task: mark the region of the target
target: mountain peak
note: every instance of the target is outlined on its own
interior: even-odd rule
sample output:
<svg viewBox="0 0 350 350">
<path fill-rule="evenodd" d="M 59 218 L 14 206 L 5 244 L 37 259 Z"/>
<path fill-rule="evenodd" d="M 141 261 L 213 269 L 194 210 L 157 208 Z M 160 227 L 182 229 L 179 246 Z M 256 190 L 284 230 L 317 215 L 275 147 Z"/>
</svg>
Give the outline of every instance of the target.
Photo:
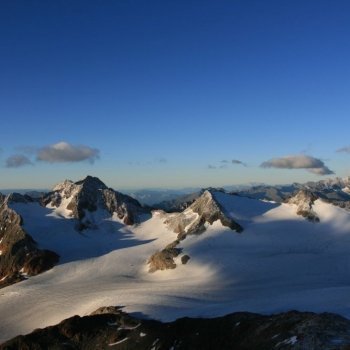
<svg viewBox="0 0 350 350">
<path fill-rule="evenodd" d="M 93 189 L 107 189 L 107 187 L 98 177 L 94 177 L 89 175 L 82 180 L 75 182 L 76 185 L 80 185 Z"/>
<path fill-rule="evenodd" d="M 316 213 L 313 209 L 313 205 L 314 203 L 318 198 L 318 197 L 315 193 L 308 189 L 304 188 L 301 188 L 295 195 L 291 197 L 288 201 L 289 204 L 293 204 L 297 206 L 297 214 L 300 215 L 313 222 L 317 222 L 320 220 L 319 219 Z"/>
<path fill-rule="evenodd" d="M 43 199 L 43 205 L 57 208 L 61 214 L 67 217 L 72 217 L 79 220 L 78 228 L 83 229 L 90 226 L 95 226 L 93 218 L 88 212 L 92 213 L 98 210 L 105 211 L 105 215 L 116 213 L 119 219 L 126 224 L 134 224 L 139 214 L 147 211 L 142 208 L 139 202 L 128 196 L 115 191 L 104 184 L 98 177 L 88 176 L 74 183 L 70 180 L 66 180 L 60 184 L 56 185 L 52 192 L 48 193 Z"/>
<path fill-rule="evenodd" d="M 243 228 L 228 215 L 226 214 L 224 209 L 215 198 L 216 189 L 206 189 L 200 197 L 199 197 L 186 209 L 183 212 L 171 215 L 165 222 L 178 234 L 180 239 L 188 234 L 197 234 L 205 231 L 207 223 L 211 224 L 220 219 L 221 224 L 230 228 L 238 232 L 242 232 Z"/>
</svg>

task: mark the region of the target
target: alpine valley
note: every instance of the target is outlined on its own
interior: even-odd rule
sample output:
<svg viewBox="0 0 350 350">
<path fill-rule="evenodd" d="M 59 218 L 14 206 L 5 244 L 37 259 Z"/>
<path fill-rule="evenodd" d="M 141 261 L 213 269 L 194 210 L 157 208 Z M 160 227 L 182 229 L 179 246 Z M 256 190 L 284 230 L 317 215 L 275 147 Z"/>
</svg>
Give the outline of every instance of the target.
<svg viewBox="0 0 350 350">
<path fill-rule="evenodd" d="M 142 204 L 132 197 L 109 188 L 99 178 L 88 176 L 77 182 L 66 180 L 40 196 L 15 193 L 0 196 L 0 349 L 286 349 L 350 349 L 350 178 L 337 178 L 313 183 L 272 186 L 261 185 L 232 192 L 214 188 L 208 188 L 151 206 Z"/>
</svg>

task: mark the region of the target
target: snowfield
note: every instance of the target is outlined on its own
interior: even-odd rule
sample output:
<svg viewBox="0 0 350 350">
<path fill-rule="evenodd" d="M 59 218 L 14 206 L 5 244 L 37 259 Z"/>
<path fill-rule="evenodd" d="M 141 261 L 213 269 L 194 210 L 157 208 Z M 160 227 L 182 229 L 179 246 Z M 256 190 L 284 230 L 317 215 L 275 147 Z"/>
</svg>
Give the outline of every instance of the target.
<svg viewBox="0 0 350 350">
<path fill-rule="evenodd" d="M 75 314 L 86 315 L 102 306 L 123 305 L 126 311 L 144 317 L 149 317 L 166 321 L 185 316 L 217 316 L 237 311 L 248 311 L 262 313 L 275 313 L 296 309 L 301 311 L 334 312 L 350 318 L 350 212 L 318 200 L 312 206 L 320 219 L 320 223 L 312 223 L 297 215 L 295 205 L 272 203 L 218 193 L 217 200 L 234 219 L 245 228 L 240 235 L 215 221 L 203 234 L 188 236 L 180 245 L 184 253 L 192 257 L 186 265 L 181 264 L 181 254 L 176 260 L 178 267 L 174 270 L 160 271 L 150 274 L 146 263 L 151 255 L 176 239 L 177 235 L 165 226 L 163 213 L 155 211 L 152 216 L 145 216 L 139 225 L 126 226 L 102 210 L 90 216 L 97 228 L 78 232 L 74 228 L 74 220 L 62 209 L 44 208 L 35 203 L 16 203 L 11 206 L 23 216 L 25 230 L 38 242 L 40 247 L 53 250 L 61 256 L 60 264 L 49 271 L 22 282 L 0 290 L 0 342 L 21 334 L 56 323 Z"/>
</svg>

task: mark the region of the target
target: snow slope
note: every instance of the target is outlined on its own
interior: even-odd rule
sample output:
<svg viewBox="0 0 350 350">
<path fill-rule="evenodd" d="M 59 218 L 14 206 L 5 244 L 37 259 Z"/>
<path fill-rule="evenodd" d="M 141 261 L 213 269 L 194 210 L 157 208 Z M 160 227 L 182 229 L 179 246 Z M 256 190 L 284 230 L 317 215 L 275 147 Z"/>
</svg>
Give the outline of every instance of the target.
<svg viewBox="0 0 350 350">
<path fill-rule="evenodd" d="M 16 203 L 12 206 L 24 217 L 24 227 L 43 248 L 52 249 L 62 256 L 60 264 L 49 271 L 20 283 L 0 290 L 0 342 L 19 334 L 27 333 L 36 328 L 51 325 L 75 314 L 86 315 L 101 306 L 114 305 L 124 305 L 127 312 L 163 320 L 172 320 L 182 316 L 215 316 L 237 311 L 250 311 L 264 313 L 271 313 L 296 309 L 303 311 L 324 311 L 335 312 L 350 318 L 350 262 L 348 256 L 350 248 L 350 213 L 340 208 L 317 200 L 313 207 L 320 219 L 320 223 L 312 223 L 297 215 L 295 205 L 287 204 L 279 205 L 216 192 L 215 197 L 222 207 L 245 228 L 241 235 L 215 221 L 203 234 L 189 236 L 179 244 L 192 259 L 185 265 L 180 264 L 181 254 L 176 260 L 179 264 L 175 270 L 160 271 L 148 274 L 146 261 L 154 252 L 175 240 L 177 235 L 164 225 L 164 216 L 159 212 L 154 212 L 151 218 L 145 216 L 140 225 L 126 226 L 115 219 L 98 212 L 93 216 L 98 228 L 78 232 L 74 230 L 74 220 L 58 215 L 55 209 L 41 207 L 35 203 Z"/>
</svg>

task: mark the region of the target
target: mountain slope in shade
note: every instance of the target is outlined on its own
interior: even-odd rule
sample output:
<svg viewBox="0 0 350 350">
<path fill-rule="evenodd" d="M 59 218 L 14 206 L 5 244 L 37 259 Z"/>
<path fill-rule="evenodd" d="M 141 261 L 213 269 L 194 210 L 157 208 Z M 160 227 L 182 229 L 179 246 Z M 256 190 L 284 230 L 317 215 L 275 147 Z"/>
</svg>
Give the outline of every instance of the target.
<svg viewBox="0 0 350 350">
<path fill-rule="evenodd" d="M 114 307 L 106 307 L 98 310 L 91 315 L 83 317 L 75 316 L 65 320 L 57 325 L 43 329 L 39 329 L 30 334 L 23 336 L 19 336 L 0 345 L 0 350 L 34 349 L 38 350 L 55 349 L 79 349 L 83 350 L 108 349 L 119 349 L 142 350 L 146 349 L 207 350 L 217 349 L 224 350 L 251 350 L 255 349 L 264 350 L 275 349 L 279 350 L 296 349 L 321 350 L 347 350 L 350 346 L 350 321 L 337 315 L 325 313 L 321 314 L 294 312 L 296 311 L 269 316 L 243 312 L 230 314 L 223 317 L 206 319 L 202 318 L 182 318 L 170 323 L 135 318 Z"/>
<path fill-rule="evenodd" d="M 22 218 L 17 212 L 8 206 L 14 202 L 26 203 L 31 200 L 19 194 L 11 194 L 6 197 L 0 195 L 0 288 L 7 286 L 11 284 L 25 279 L 25 276 L 33 276 L 43 272 L 53 267 L 59 261 L 59 257 L 54 251 L 38 249 L 36 241 L 22 228 Z"/>
<path fill-rule="evenodd" d="M 55 186 L 52 192 L 48 193 L 42 200 L 44 206 L 51 208 L 56 208 L 56 212 L 60 215 L 70 218 L 74 218 L 79 220 L 79 228 L 83 229 L 94 224 L 92 212 L 104 211 L 110 215 L 116 214 L 117 216 L 124 224 L 131 225 L 137 222 L 139 216 L 148 212 L 145 208 L 142 207 L 138 201 L 129 196 L 123 194 L 107 187 L 100 179 L 88 175 L 85 179 L 74 183 L 70 180 L 66 180 L 62 183 Z"/>
</svg>

